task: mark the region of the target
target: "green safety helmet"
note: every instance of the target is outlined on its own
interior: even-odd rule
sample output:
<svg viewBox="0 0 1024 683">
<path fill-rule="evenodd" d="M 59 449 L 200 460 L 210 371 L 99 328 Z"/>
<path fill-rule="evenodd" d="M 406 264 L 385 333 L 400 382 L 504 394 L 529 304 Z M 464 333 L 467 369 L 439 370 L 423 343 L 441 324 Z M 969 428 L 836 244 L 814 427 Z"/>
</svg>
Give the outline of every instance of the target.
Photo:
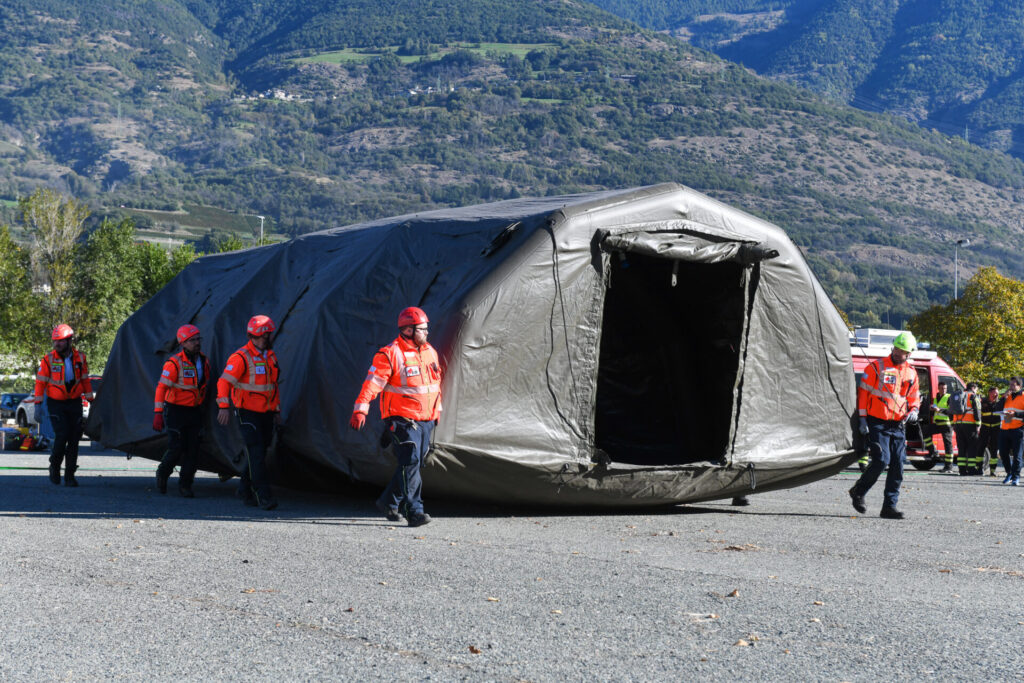
<svg viewBox="0 0 1024 683">
<path fill-rule="evenodd" d="M 896 336 L 893 342 L 894 347 L 907 352 L 911 352 L 915 351 L 917 347 L 917 343 L 914 335 L 910 332 L 905 331 Z"/>
</svg>

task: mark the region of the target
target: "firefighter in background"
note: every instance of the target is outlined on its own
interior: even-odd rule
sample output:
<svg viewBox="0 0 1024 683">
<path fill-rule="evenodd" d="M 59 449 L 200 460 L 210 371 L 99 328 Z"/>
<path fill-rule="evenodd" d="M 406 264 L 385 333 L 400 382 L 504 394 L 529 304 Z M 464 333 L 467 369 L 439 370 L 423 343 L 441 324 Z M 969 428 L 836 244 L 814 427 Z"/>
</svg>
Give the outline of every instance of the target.
<svg viewBox="0 0 1024 683">
<path fill-rule="evenodd" d="M 981 420 L 981 403 L 976 382 L 969 382 L 966 387 L 964 398 L 966 410 L 964 414 L 953 414 L 951 418 L 958 449 L 957 464 L 959 475 L 977 475 L 982 474 L 982 454 L 979 448 Z"/>
<path fill-rule="evenodd" d="M 998 445 L 1003 401 L 997 388 L 993 386 L 988 388 L 987 395 L 981 402 L 981 425 L 978 446 L 979 456 L 983 456 L 982 473 L 987 469 L 991 477 L 995 475 L 996 466 L 999 461 L 999 449 Z M 1010 471 L 1004 462 L 1004 471 Z"/>
<path fill-rule="evenodd" d="M 398 318 L 399 337 L 377 352 L 355 404 L 349 425 L 357 431 L 363 429 L 372 399 L 380 395 L 380 410 L 395 450 L 398 465 L 390 482 L 376 504 L 389 521 L 399 521 L 404 513 L 410 528 L 428 524 L 432 519 L 424 511 L 421 493 L 422 487 L 421 470 L 430 449 L 432 433 L 441 413 L 441 396 L 440 389 L 442 374 L 437 353 L 427 341 L 429 321 L 424 311 L 416 307 L 403 309 Z"/>
<path fill-rule="evenodd" d="M 888 468 L 881 517 L 900 520 L 905 516 L 897 507 L 902 480 L 906 448 L 905 424 L 917 420 L 920 401 L 917 373 L 907 361 L 917 342 L 910 332 L 901 332 L 894 340 L 894 345 L 890 356 L 875 361 L 868 365 L 858 387 L 857 400 L 860 433 L 867 439 L 870 451 L 870 463 L 849 492 L 854 509 L 863 514 L 867 512 L 864 497 L 877 480 L 883 469 Z"/>
<path fill-rule="evenodd" d="M 941 472 L 946 473 L 952 472 L 954 459 L 953 448 L 953 433 L 951 419 L 949 413 L 949 394 L 945 383 L 940 382 L 935 398 L 931 406 L 932 436 L 938 434 L 942 436 L 943 444 L 943 459 L 944 465 Z"/>
<path fill-rule="evenodd" d="M 157 490 L 162 494 L 166 494 L 168 480 L 175 466 L 180 462 L 179 491 L 182 496 L 188 498 L 194 497 L 192 487 L 199 460 L 199 447 L 203 424 L 202 407 L 204 403 L 211 373 L 209 361 L 201 351 L 201 338 L 199 329 L 192 324 L 180 326 L 176 336 L 182 349 L 166 361 L 156 388 L 153 427 L 155 431 L 162 431 L 166 425 L 169 438 L 167 450 L 156 472 Z"/>
<path fill-rule="evenodd" d="M 271 336 L 275 329 L 273 321 L 265 315 L 255 315 L 247 324 L 248 343 L 229 356 L 224 370 L 217 383 L 218 422 L 222 427 L 229 424 L 233 403 L 246 447 L 246 464 L 241 474 L 239 494 L 245 504 L 271 510 L 277 507 L 278 503 L 271 488 L 265 460 L 267 450 L 271 442 L 275 425 L 280 424 L 279 373 L 277 358 L 272 348 Z"/>
<path fill-rule="evenodd" d="M 35 382 L 33 403 L 42 403 L 45 390 L 46 407 L 54 434 L 54 438 L 49 462 L 49 479 L 55 485 L 61 484 L 60 469 L 63 460 L 65 468 L 64 484 L 73 488 L 78 485 L 75 475 L 77 467 L 78 447 L 83 431 L 83 399 L 92 401 L 93 397 L 85 354 L 73 346 L 74 332 L 68 324 L 58 324 L 52 332 L 53 349 L 41 359 Z"/>
<path fill-rule="evenodd" d="M 1002 483 L 1018 486 L 1022 462 L 1022 450 L 1024 450 L 1024 393 L 1022 393 L 1022 378 L 1013 376 L 1009 381 L 1009 390 L 1004 398 L 999 441 L 999 453 L 1007 473 Z"/>
</svg>

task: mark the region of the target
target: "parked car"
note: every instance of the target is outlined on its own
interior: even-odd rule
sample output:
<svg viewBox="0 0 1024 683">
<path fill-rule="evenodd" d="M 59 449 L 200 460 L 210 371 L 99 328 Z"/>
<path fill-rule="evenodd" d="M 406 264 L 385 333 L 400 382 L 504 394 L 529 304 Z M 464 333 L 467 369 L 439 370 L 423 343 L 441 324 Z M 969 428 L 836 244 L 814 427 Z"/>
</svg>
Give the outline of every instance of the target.
<svg viewBox="0 0 1024 683">
<path fill-rule="evenodd" d="M 26 393 L 4 393 L 0 395 L 0 419 L 15 418 L 18 405 L 23 399 L 30 395 Z"/>
<path fill-rule="evenodd" d="M 18 403 L 16 410 L 16 422 L 19 427 L 28 427 L 36 424 L 35 417 L 35 403 L 29 399 L 33 398 L 29 395 Z"/>
</svg>

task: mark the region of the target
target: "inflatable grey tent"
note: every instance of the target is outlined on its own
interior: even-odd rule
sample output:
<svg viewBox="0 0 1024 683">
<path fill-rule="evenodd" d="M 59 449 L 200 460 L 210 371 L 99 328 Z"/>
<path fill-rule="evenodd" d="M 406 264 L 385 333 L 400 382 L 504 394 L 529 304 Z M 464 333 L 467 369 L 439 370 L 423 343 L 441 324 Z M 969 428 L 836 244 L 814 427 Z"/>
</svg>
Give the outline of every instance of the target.
<svg viewBox="0 0 1024 683">
<path fill-rule="evenodd" d="M 283 244 L 203 257 L 192 264 L 124 324 L 116 339 L 88 427 L 108 446 L 159 459 L 164 442 L 150 430 L 153 390 L 178 326 L 189 321 L 202 329 L 205 349 L 218 371 L 229 353 L 244 343 L 244 323 L 255 313 L 269 314 L 279 325 L 273 344 L 280 360 L 283 430 L 274 456 L 278 470 L 301 474 L 309 484 L 334 474 L 383 485 L 394 462 L 379 446 L 380 416 L 374 405 L 365 431 L 350 431 L 348 418 L 374 352 L 396 336 L 395 317 L 407 305 L 422 306 L 431 317 L 432 341 L 446 366 L 442 418 L 435 434 L 435 457 L 423 471 L 429 498 L 447 494 L 501 502 L 577 505 L 656 505 L 697 501 L 796 485 L 830 475 L 853 460 L 850 419 L 854 406 L 854 382 L 846 328 L 799 252 L 779 228 L 674 183 L 631 190 L 511 201 L 399 217 L 309 234 Z M 211 404 L 204 469 L 238 471 L 242 445 L 238 434 L 216 426 Z"/>
</svg>

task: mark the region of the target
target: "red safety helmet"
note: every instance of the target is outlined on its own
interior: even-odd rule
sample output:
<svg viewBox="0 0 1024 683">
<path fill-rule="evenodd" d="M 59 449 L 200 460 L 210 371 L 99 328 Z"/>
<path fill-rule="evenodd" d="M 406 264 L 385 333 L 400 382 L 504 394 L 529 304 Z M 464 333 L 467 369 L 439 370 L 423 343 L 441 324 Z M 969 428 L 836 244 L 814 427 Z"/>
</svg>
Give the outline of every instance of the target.
<svg viewBox="0 0 1024 683">
<path fill-rule="evenodd" d="M 274 322 L 267 315 L 254 315 L 249 321 L 247 327 L 248 334 L 257 337 L 274 332 L 275 328 Z"/>
<path fill-rule="evenodd" d="M 408 307 L 401 312 L 398 317 L 398 322 L 397 326 L 400 328 L 408 326 L 413 326 L 429 322 L 427 315 L 423 310 L 417 307 Z"/>
<path fill-rule="evenodd" d="M 177 340 L 180 344 L 195 336 L 200 334 L 200 330 L 195 325 L 187 324 L 180 327 L 177 331 Z"/>
<path fill-rule="evenodd" d="M 74 331 L 68 324 L 58 324 L 53 330 L 51 336 L 52 340 L 55 341 L 64 339 L 68 339 L 74 336 Z"/>
</svg>

